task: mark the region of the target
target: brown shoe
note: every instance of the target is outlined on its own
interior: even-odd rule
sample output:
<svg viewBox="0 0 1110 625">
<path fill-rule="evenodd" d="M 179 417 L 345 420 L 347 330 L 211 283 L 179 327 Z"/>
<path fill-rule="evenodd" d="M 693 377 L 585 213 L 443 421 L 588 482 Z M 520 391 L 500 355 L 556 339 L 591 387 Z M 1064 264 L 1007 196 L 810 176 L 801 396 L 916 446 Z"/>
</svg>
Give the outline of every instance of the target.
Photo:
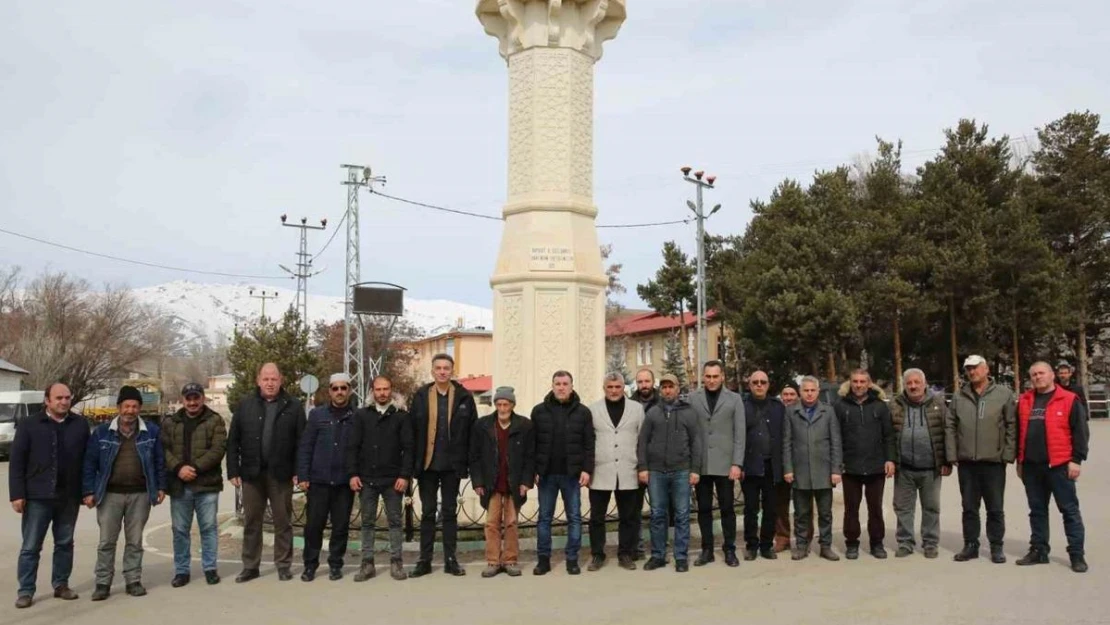
<svg viewBox="0 0 1110 625">
<path fill-rule="evenodd" d="M 361 563 L 360 568 L 354 577 L 354 582 L 363 582 L 373 578 L 376 576 L 376 570 L 374 560 L 363 560 Z"/>
<path fill-rule="evenodd" d="M 19 595 L 15 604 L 16 609 L 23 609 L 31 607 L 33 603 L 33 597 L 30 595 Z"/>
<path fill-rule="evenodd" d="M 79 598 L 77 594 L 65 584 L 54 589 L 54 597 L 60 599 L 69 601 L 76 600 Z"/>
</svg>

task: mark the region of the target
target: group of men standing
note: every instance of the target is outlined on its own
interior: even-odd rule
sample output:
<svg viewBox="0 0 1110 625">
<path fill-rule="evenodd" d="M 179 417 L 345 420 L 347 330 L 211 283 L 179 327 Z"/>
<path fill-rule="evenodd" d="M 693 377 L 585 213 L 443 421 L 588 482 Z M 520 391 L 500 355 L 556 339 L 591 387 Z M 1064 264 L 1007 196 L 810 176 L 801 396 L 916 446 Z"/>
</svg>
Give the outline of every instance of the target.
<svg viewBox="0 0 1110 625">
<path fill-rule="evenodd" d="M 354 496 L 360 497 L 362 554 L 356 582 L 373 578 L 377 509 L 384 499 L 389 536 L 391 577 L 398 580 L 430 574 L 439 518 L 446 574 L 466 575 L 457 558 L 457 507 L 460 484 L 468 475 L 486 513 L 486 576 L 520 576 L 517 519 L 532 487 L 539 490 L 536 576 L 551 572 L 553 518 L 560 498 L 567 518 L 565 564 L 568 574 L 579 575 L 581 488 L 589 488 L 591 572 L 606 565 L 606 513 L 614 497 L 618 512 L 618 565 L 631 571 L 644 554 L 640 539 L 645 489 L 650 497 L 650 555 L 644 570 L 663 568 L 671 524 L 675 571 L 688 571 L 691 490 L 696 500 L 701 543 L 695 567 L 715 561 L 714 507 L 719 509 L 722 557 L 729 567 L 739 566 L 734 495 L 737 480 L 744 490 L 744 560 L 773 559 L 790 544 L 789 504 L 794 505 L 792 560 L 808 557 L 816 518 L 820 557 L 839 561 L 832 547 L 832 491 L 843 483 L 846 558 L 858 559 L 861 539 L 860 505 L 866 501 L 869 553 L 885 559 L 882 501 L 886 479 L 894 478 L 897 558 L 915 552 L 915 504 L 922 502 L 921 547 L 927 559 L 938 555 L 941 480 L 957 467 L 963 506 L 963 549 L 953 558 L 960 563 L 980 557 L 980 506 L 987 509 L 986 531 L 992 562 L 1003 563 L 1005 465 L 1015 461 L 1030 505 L 1031 547 L 1017 565 L 1048 563 L 1048 499 L 1053 497 L 1062 511 L 1072 570 L 1085 573 L 1084 532 L 1075 484 L 1087 454 L 1089 431 L 1083 389 L 1058 383 L 1051 366 L 1038 361 L 1029 370 L 1033 388 L 1016 400 L 1010 390 L 993 382 L 986 359 L 971 355 L 964 364 L 969 381 L 946 407 L 943 396 L 930 394 L 923 371 L 911 368 L 903 376 L 904 390 L 889 403 L 864 369 L 853 371 L 833 405 L 819 401 L 820 381 L 810 376 L 773 399 L 765 371 L 752 372 L 746 397 L 725 388 L 721 362 L 705 363 L 701 388 L 682 399 L 675 375 L 663 375 L 656 390 L 651 370 L 638 371 L 633 396 L 625 397 L 623 375 L 613 372 L 604 377 L 604 398 L 587 407 L 581 403 L 569 371 L 554 372 L 551 390 L 527 418 L 517 413 L 513 388 L 496 388 L 493 413 L 479 419 L 473 395 L 453 379 L 454 359 L 444 353 L 433 358 L 433 381 L 417 390 L 407 411 L 394 406 L 391 380 L 381 375 L 372 384 L 372 401 L 362 409 L 352 405 L 350 379 L 345 373 L 330 376 L 327 402 L 304 417 L 304 404 L 284 391 L 282 374 L 272 362 L 260 367 L 255 390 L 238 404 L 229 428 L 204 402 L 204 388 L 194 383 L 182 388 L 183 407 L 159 427 L 140 418 L 142 393 L 127 385 L 118 392 L 118 417 L 90 431 L 85 418 L 70 411 L 71 393 L 63 383 L 52 384 L 45 392 L 44 410 L 21 423 L 13 443 L 9 485 L 12 508 L 23 516 L 17 608 L 32 606 L 42 543 L 49 528 L 54 536 L 53 596 L 72 601 L 73 534 L 80 504 L 96 509 L 100 530 L 93 601 L 109 598 L 119 534 L 124 533 L 123 575 L 127 594 L 142 597 L 142 536 L 151 508 L 171 495 L 175 588 L 190 583 L 192 518 L 200 527 L 202 569 L 208 584 L 218 584 L 216 519 L 225 451 L 228 479 L 242 491 L 244 526 L 240 583 L 260 577 L 263 513 L 270 507 L 274 529 L 274 560 L 280 580 L 292 580 L 292 493 L 296 484 L 308 494 L 301 580 L 313 582 L 320 562 L 325 525 L 332 525 L 327 558 L 330 580 L 342 579 Z M 419 558 L 410 576 L 402 564 L 402 502 L 415 479 L 422 504 Z M 1070 382 L 1070 367 L 1059 367 L 1061 382 Z"/>
</svg>

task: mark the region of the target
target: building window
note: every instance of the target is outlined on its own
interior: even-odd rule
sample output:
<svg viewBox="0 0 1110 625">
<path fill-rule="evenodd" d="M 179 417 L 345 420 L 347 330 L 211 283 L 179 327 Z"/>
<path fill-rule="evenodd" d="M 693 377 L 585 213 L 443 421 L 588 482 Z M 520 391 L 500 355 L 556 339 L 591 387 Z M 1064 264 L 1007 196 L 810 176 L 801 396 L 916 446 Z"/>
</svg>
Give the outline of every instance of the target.
<svg viewBox="0 0 1110 625">
<path fill-rule="evenodd" d="M 652 341 L 641 341 L 637 343 L 637 366 L 648 366 L 652 364 Z"/>
<path fill-rule="evenodd" d="M 452 358 L 455 358 L 455 338 L 448 338 L 446 342 L 446 346 L 445 353 Z"/>
</svg>

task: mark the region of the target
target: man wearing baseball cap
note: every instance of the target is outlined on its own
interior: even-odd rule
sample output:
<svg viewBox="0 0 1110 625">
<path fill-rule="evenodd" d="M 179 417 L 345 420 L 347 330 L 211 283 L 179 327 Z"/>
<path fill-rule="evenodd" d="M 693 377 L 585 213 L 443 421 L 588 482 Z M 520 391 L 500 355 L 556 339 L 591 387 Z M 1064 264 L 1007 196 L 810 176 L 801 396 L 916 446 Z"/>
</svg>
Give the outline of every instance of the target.
<svg viewBox="0 0 1110 625">
<path fill-rule="evenodd" d="M 1013 393 L 1008 387 L 994 384 L 988 363 L 981 355 L 970 355 L 963 364 L 970 383 L 961 387 L 953 398 L 946 417 L 945 430 L 946 458 L 958 468 L 958 476 L 962 499 L 964 548 L 953 557 L 957 563 L 979 558 L 980 536 L 980 506 L 982 501 L 987 511 L 986 535 L 990 544 L 991 561 L 997 564 L 1006 563 L 1003 542 L 1005 532 L 1004 499 L 1007 464 L 1015 461 L 1017 445 L 1016 403 Z"/>
<path fill-rule="evenodd" d="M 217 518 L 219 497 L 223 487 L 222 462 L 226 452 L 227 434 L 224 418 L 206 405 L 204 387 L 197 383 L 188 383 L 181 389 L 183 407 L 164 422 L 161 434 L 171 506 L 174 560 L 174 575 L 171 584 L 175 589 L 189 583 L 191 571 L 191 526 L 195 514 L 200 533 L 202 570 L 209 585 L 217 584 L 220 580 L 217 570 L 218 544 L 218 531 Z"/>
</svg>

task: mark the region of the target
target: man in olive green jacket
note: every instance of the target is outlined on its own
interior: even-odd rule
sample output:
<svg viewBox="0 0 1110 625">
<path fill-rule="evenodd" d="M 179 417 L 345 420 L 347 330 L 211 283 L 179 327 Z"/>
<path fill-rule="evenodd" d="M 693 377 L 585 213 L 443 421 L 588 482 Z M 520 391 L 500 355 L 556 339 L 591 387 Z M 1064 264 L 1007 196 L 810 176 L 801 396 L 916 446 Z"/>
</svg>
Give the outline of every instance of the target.
<svg viewBox="0 0 1110 625">
<path fill-rule="evenodd" d="M 222 462 L 226 451 L 227 434 L 224 418 L 205 406 L 204 389 L 200 384 L 189 383 L 181 391 L 184 407 L 163 422 L 161 437 L 164 450 L 171 509 L 175 574 L 171 584 L 175 589 L 190 582 L 191 529 L 194 512 L 199 526 L 202 551 L 202 566 L 208 585 L 220 582 L 217 570 L 218 534 L 217 517 L 219 493 L 223 488 Z"/>
<path fill-rule="evenodd" d="M 996 385 L 990 377 L 990 369 L 984 357 L 972 354 L 963 364 L 971 384 L 963 386 L 953 399 L 946 417 L 946 459 L 957 466 L 962 499 L 964 547 L 954 558 L 959 563 L 979 557 L 980 519 L 980 503 L 984 503 L 987 510 L 986 534 L 990 544 L 992 562 L 1000 564 L 1006 561 L 1003 549 L 1005 522 L 1003 507 L 1007 464 L 1015 461 L 1017 432 L 1016 405 L 1013 392 L 1007 387 Z"/>
</svg>

